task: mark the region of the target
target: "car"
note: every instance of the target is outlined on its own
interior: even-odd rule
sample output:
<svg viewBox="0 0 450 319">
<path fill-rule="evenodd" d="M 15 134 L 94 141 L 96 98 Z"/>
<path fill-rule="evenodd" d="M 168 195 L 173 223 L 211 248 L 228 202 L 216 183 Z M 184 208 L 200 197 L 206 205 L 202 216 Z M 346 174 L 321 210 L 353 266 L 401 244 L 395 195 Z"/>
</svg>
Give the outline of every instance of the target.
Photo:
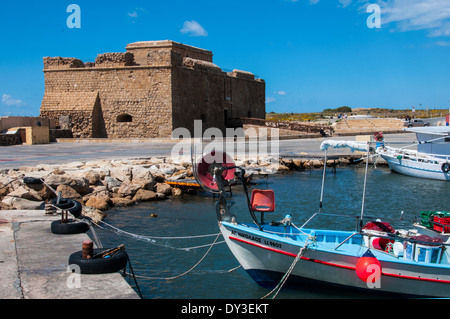
<svg viewBox="0 0 450 319">
<path fill-rule="evenodd" d="M 411 119 L 410 121 L 406 121 L 404 122 L 404 126 L 409 127 L 415 127 L 426 126 L 430 126 L 430 123 L 419 119 Z"/>
</svg>

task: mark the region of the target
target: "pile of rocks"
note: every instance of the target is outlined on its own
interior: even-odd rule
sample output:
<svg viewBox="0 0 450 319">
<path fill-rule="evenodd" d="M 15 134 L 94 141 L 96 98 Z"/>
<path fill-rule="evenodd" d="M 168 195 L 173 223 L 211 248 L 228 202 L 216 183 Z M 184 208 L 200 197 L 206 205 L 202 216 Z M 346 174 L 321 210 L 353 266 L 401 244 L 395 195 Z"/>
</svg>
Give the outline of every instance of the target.
<svg viewBox="0 0 450 319">
<path fill-rule="evenodd" d="M 120 160 L 105 160 L 82 162 L 76 162 L 59 165 L 49 165 L 43 164 L 32 167 L 22 167 L 18 169 L 0 170 L 0 209 L 42 209 L 47 201 L 57 196 L 46 185 L 24 184 L 23 177 L 41 178 L 58 193 L 61 192 L 62 197 L 78 200 L 86 207 L 90 207 L 103 211 L 115 206 L 129 206 L 138 202 L 164 199 L 173 195 L 177 196 L 182 194 L 180 189 L 172 187 L 164 182 L 169 179 L 193 178 L 189 163 L 169 163 L 163 158 L 152 158 L 148 159 Z"/>
<path fill-rule="evenodd" d="M 74 199 L 83 204 L 83 213 L 86 209 L 104 211 L 116 206 L 129 206 L 139 202 L 160 200 L 172 196 L 178 196 L 182 195 L 182 190 L 176 187 L 172 187 L 165 181 L 181 179 L 194 179 L 190 159 L 172 160 L 168 158 L 146 158 L 144 159 L 114 160 L 101 160 L 54 165 L 42 164 L 32 167 L 22 167 L 18 169 L 0 170 L 0 209 L 43 209 L 46 202 L 56 197 L 55 193 L 46 186 L 41 184 L 27 184 L 23 182 L 24 177 L 42 178 L 47 184 L 63 197 Z M 236 165 L 247 169 L 258 168 L 258 173 L 283 173 L 313 167 L 322 167 L 323 161 L 317 160 L 279 160 L 268 157 L 264 159 L 252 159 L 244 161 L 236 160 Z"/>
</svg>

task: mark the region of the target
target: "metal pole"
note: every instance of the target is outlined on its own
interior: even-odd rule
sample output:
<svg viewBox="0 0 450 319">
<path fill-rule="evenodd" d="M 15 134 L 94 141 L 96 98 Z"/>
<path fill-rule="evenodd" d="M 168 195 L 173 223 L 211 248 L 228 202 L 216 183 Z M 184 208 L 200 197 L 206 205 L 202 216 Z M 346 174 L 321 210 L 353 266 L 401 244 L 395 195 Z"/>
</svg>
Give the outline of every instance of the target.
<svg viewBox="0 0 450 319">
<path fill-rule="evenodd" d="M 327 156 L 327 148 L 325 151 L 324 166 L 322 180 L 321 192 L 320 199 L 319 207 L 319 211 L 311 216 L 300 228 L 302 228 L 319 213 L 322 213 L 323 201 L 324 185 L 326 172 Z"/>
<path fill-rule="evenodd" d="M 327 155 L 328 149 L 326 149 L 325 152 L 324 162 L 324 166 L 322 180 L 321 193 L 320 197 L 319 212 L 320 213 L 322 212 L 323 200 L 324 186 L 326 171 L 327 159 Z"/>
<path fill-rule="evenodd" d="M 370 142 L 367 142 L 367 146 L 368 150 L 367 151 L 367 155 L 365 171 L 364 185 L 363 192 L 362 205 L 361 209 L 360 224 L 360 228 L 362 228 L 363 219 L 364 211 L 365 199 L 367 180 L 368 166 L 369 160 L 370 146 Z"/>
</svg>

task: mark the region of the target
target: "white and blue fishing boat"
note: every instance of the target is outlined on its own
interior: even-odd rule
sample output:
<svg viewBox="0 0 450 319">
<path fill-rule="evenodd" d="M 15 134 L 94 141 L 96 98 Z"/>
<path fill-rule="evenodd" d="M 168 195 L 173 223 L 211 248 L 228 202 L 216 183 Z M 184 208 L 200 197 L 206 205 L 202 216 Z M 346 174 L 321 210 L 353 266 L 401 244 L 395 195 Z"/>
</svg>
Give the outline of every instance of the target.
<svg viewBox="0 0 450 319">
<path fill-rule="evenodd" d="M 253 222 L 245 223 L 239 221 L 241 214 L 246 212 L 231 210 L 232 204 L 226 194 L 225 185 L 236 175 L 244 176 L 245 170 L 235 166 L 232 160 L 226 153 L 212 152 L 204 156 L 195 164 L 194 173 L 200 184 L 209 191 L 219 195 L 216 205 L 216 211 L 220 230 L 231 252 L 254 281 L 265 288 L 274 288 L 270 293 L 277 293 L 284 284 L 316 284 L 355 289 L 371 293 L 396 294 L 410 296 L 435 297 L 450 297 L 450 257 L 448 248 L 450 244 L 450 226 L 445 227 L 448 220 L 445 216 L 437 222 L 428 214 L 424 224 L 416 223 L 409 230 L 395 229 L 388 223 L 372 220 L 364 224 L 369 219 L 364 214 L 364 203 L 368 164 L 366 164 L 366 171 L 361 212 L 357 214 L 359 220 L 357 228 L 353 231 L 340 231 L 305 227 L 315 216 L 322 214 L 322 204 L 328 147 L 349 147 L 360 150 L 368 150 L 370 146 L 351 142 L 346 145 L 342 142 L 326 141 L 321 145 L 325 152 L 325 157 L 319 211 L 311 216 L 302 226 L 295 226 L 290 215 L 278 222 L 265 223 L 264 214 L 275 210 L 275 195 L 273 191 L 253 189 L 250 195 L 244 182 L 243 187 L 247 197 L 248 211 Z M 439 225 L 440 231 L 436 230 Z"/>
</svg>

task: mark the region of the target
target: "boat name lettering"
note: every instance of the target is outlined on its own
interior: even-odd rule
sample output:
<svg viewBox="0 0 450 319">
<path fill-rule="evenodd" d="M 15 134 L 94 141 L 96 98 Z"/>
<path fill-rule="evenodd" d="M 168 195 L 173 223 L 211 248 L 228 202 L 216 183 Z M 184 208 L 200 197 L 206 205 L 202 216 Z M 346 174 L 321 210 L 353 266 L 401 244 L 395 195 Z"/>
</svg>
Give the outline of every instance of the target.
<svg viewBox="0 0 450 319">
<path fill-rule="evenodd" d="M 256 242 L 265 244 L 265 245 L 277 248 L 282 248 L 282 244 L 280 243 L 271 241 L 266 239 L 262 242 L 261 238 L 256 236 L 245 233 L 243 233 L 236 231 L 232 231 L 232 235 L 233 235 L 245 238 L 246 239 L 251 240 Z"/>
<path fill-rule="evenodd" d="M 232 231 L 233 236 L 234 235 L 237 235 L 244 238 L 261 243 L 261 238 L 256 236 L 250 235 L 248 234 L 235 231 Z"/>
<path fill-rule="evenodd" d="M 277 248 L 282 248 L 282 244 L 277 242 L 273 242 L 268 240 L 264 240 L 264 244 L 270 246 Z"/>
</svg>

